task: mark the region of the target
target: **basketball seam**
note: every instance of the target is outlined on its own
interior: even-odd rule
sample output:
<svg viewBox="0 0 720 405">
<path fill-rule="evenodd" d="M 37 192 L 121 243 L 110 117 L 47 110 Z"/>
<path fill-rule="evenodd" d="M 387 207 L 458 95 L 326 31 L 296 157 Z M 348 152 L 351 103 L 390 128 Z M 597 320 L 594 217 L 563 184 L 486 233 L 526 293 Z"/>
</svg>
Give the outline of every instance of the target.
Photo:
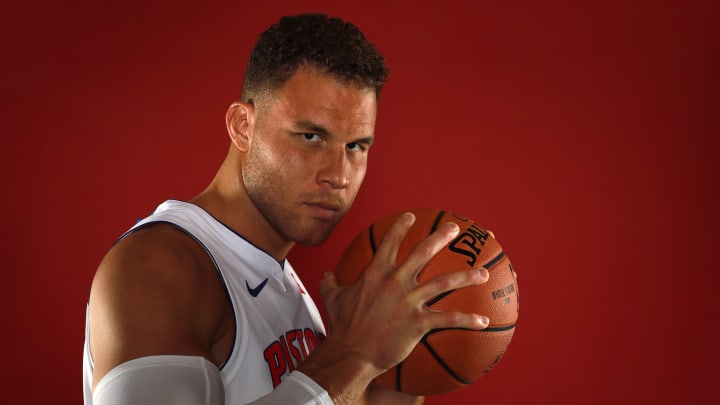
<svg viewBox="0 0 720 405">
<path fill-rule="evenodd" d="M 453 289 L 440 294 L 431 300 L 426 303 L 427 306 L 430 307 L 447 296 L 457 290 Z"/>
<path fill-rule="evenodd" d="M 401 373 L 403 362 L 401 362 L 397 365 L 396 372 L 396 389 L 398 392 L 402 392 L 401 385 Z"/>
<path fill-rule="evenodd" d="M 431 234 L 435 232 L 438 226 L 441 219 L 445 213 L 445 211 L 440 211 L 431 227 L 429 234 Z"/>
<path fill-rule="evenodd" d="M 432 334 L 433 334 L 449 330 L 459 330 L 475 332 L 501 332 L 510 330 L 516 328 L 516 323 L 514 323 L 509 325 L 503 326 L 487 327 L 483 329 L 479 330 L 466 328 L 459 328 L 461 327 L 453 328 L 440 328 L 434 329 L 428 332 L 423 338 L 423 339 Z"/>
<path fill-rule="evenodd" d="M 512 324 L 507 326 L 497 327 L 488 327 L 484 329 L 477 331 L 480 332 L 500 332 L 510 330 L 515 328 L 516 324 L 514 323 Z"/>
<path fill-rule="evenodd" d="M 485 263 L 482 267 L 486 268 L 486 270 L 489 270 L 496 264 L 506 256 L 503 250 L 497 256 Z M 435 304 L 457 290 L 453 289 L 440 294 L 429 301 L 425 304 L 429 307 Z"/>
<path fill-rule="evenodd" d="M 488 270 L 491 268 L 506 256 L 503 250 L 498 255 L 486 263 L 482 266 Z"/>
<path fill-rule="evenodd" d="M 475 332 L 498 332 L 510 330 L 515 327 L 515 322 L 511 325 L 502 327 L 486 328 L 482 330 L 475 330 L 463 328 L 440 328 L 434 329 L 425 334 L 421 340 L 421 342 L 436 361 L 446 373 L 459 382 L 466 385 L 470 384 L 472 381 L 462 377 L 455 372 L 433 348 L 428 339 L 430 335 L 450 330 L 465 330 Z M 396 378 L 397 391 L 401 391 L 400 367 L 403 363 L 399 363 L 397 371 Z"/>
<path fill-rule="evenodd" d="M 423 337 L 421 341 L 428 351 L 443 369 L 452 377 L 459 382 L 467 385 L 472 382 L 466 379 L 465 379 L 460 376 L 453 370 L 447 364 L 432 347 L 429 343 L 426 338 L 429 333 Z"/>
</svg>

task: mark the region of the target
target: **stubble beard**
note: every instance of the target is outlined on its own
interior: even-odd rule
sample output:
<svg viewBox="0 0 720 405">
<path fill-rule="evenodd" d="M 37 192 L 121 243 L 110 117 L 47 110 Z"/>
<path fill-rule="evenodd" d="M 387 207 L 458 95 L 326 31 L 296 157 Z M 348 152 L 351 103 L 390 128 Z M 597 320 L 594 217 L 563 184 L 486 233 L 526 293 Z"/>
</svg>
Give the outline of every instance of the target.
<svg viewBox="0 0 720 405">
<path fill-rule="evenodd" d="M 330 221 L 326 221 L 306 216 L 302 216 L 298 213 L 293 212 L 291 208 L 284 207 L 274 201 L 272 196 L 277 194 L 272 190 L 255 189 L 254 192 L 247 191 L 250 199 L 258 211 L 264 218 L 267 223 L 282 237 L 290 242 L 311 246 L 315 246 L 320 244 L 327 240 L 341 218 L 345 215 L 344 211 L 334 219 Z"/>
<path fill-rule="evenodd" d="M 253 205 L 275 232 L 285 239 L 292 242 L 310 246 L 316 246 L 327 240 L 335 227 L 344 216 L 355 198 L 343 205 L 336 217 L 331 220 L 323 220 L 314 218 L 303 212 L 303 208 L 300 204 L 306 201 L 314 201 L 323 196 L 310 196 L 306 198 L 301 195 L 297 200 L 289 200 L 283 204 L 285 182 L 281 181 L 271 169 L 248 165 L 243 171 L 242 176 L 246 192 Z"/>
</svg>

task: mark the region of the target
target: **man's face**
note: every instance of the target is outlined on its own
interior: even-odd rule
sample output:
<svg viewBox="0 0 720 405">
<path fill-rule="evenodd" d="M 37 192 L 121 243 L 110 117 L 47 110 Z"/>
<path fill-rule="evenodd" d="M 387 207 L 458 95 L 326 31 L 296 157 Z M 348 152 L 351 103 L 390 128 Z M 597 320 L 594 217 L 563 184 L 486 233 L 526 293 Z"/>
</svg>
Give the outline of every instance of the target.
<svg viewBox="0 0 720 405">
<path fill-rule="evenodd" d="M 366 173 L 368 152 L 373 139 L 377 107 L 374 88 L 359 88 L 342 84 L 333 78 L 310 69 L 299 69 L 274 95 L 256 105 L 256 120 L 242 174 L 247 193 L 256 207 L 279 235 L 289 241 L 310 245 L 322 243 L 350 207 L 356 196 Z"/>
</svg>

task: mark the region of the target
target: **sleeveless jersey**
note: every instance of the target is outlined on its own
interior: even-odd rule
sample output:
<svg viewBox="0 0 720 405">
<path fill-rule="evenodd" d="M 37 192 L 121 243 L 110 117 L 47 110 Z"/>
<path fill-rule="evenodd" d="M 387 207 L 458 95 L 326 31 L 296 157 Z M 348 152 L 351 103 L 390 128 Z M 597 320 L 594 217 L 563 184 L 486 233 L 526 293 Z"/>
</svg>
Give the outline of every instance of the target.
<svg viewBox="0 0 720 405">
<path fill-rule="evenodd" d="M 225 400 L 227 405 L 244 404 L 269 393 L 313 350 L 325 335 L 325 330 L 317 308 L 287 260 L 280 263 L 267 253 L 256 247 L 196 205 L 174 200 L 168 200 L 159 206 L 153 214 L 137 223 L 124 236 L 151 223 L 164 222 L 173 224 L 196 240 L 207 252 L 214 264 L 231 300 L 235 318 L 235 339 L 230 356 L 220 368 L 225 390 Z M 85 405 L 92 404 L 91 386 L 93 366 L 86 320 L 86 334 L 84 350 L 84 383 Z"/>
</svg>

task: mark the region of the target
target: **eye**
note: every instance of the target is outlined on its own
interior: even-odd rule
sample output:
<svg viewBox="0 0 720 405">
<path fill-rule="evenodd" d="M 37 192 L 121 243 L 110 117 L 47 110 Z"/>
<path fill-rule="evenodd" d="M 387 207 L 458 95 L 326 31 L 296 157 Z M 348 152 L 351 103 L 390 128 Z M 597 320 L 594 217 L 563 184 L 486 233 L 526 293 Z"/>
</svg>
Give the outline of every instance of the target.
<svg viewBox="0 0 720 405">
<path fill-rule="evenodd" d="M 351 142 L 347 144 L 346 143 L 346 148 L 351 151 L 356 152 L 362 152 L 367 150 L 368 149 L 368 145 L 364 143 L 358 142 Z"/>
<path fill-rule="evenodd" d="M 321 139 L 319 135 L 314 133 L 304 133 L 300 135 L 307 141 L 312 142 L 316 142 L 321 140 L 319 139 Z"/>
</svg>

